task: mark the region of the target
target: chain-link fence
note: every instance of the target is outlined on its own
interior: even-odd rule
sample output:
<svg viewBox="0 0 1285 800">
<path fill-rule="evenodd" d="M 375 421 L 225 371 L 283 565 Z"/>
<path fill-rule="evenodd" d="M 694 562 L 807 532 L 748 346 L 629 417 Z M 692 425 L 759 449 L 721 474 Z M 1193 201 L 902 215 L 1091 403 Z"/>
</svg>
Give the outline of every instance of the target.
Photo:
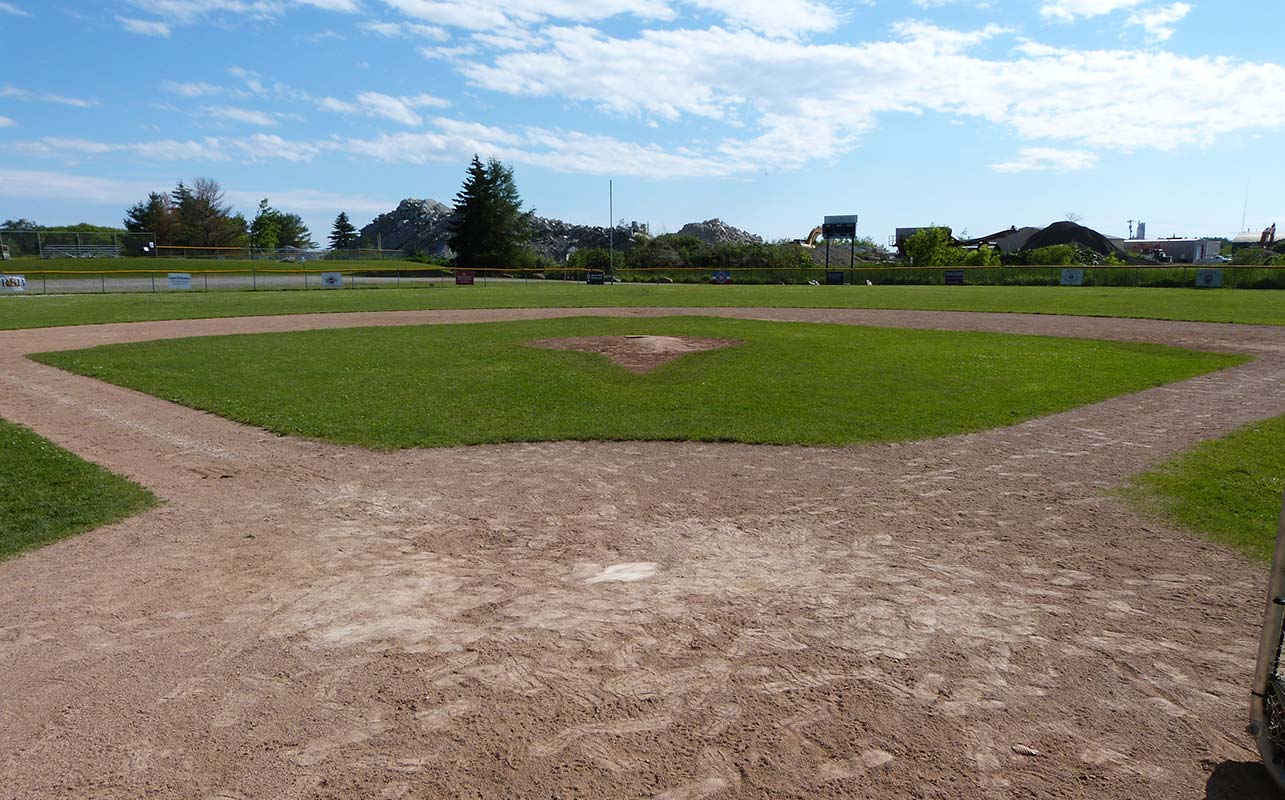
<svg viewBox="0 0 1285 800">
<path fill-rule="evenodd" d="M 582 268 L 522 269 L 475 269 L 421 265 L 403 260 L 382 263 L 368 258 L 358 262 L 320 257 L 333 255 L 319 250 L 315 258 L 301 255 L 298 260 L 262 259 L 251 262 L 243 256 L 222 266 L 208 260 L 184 260 L 159 257 L 89 263 L 23 257 L 2 263 L 0 273 L 23 277 L 23 286 L 6 291 L 42 294 L 190 291 L 252 291 L 298 289 L 404 288 L 447 285 L 536 284 L 547 282 L 576 282 L 594 284 L 771 284 L 856 285 L 1033 286 L 1099 287 L 1112 286 L 1268 289 L 1285 287 L 1285 267 L 1244 267 L 1231 265 L 1215 268 L 1131 266 L 1057 267 L 935 267 L 859 266 L 851 269 L 679 268 L 618 269 L 612 272 Z"/>
</svg>

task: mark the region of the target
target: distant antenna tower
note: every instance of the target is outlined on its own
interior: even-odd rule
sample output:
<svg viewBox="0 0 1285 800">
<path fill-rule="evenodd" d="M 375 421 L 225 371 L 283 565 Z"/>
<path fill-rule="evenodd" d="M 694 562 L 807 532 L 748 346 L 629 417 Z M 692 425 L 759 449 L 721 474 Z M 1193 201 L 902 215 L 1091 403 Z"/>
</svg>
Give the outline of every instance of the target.
<svg viewBox="0 0 1285 800">
<path fill-rule="evenodd" d="M 1129 239 L 1133 240 L 1134 236 L 1134 219 L 1128 220 L 1129 232 Z"/>
</svg>

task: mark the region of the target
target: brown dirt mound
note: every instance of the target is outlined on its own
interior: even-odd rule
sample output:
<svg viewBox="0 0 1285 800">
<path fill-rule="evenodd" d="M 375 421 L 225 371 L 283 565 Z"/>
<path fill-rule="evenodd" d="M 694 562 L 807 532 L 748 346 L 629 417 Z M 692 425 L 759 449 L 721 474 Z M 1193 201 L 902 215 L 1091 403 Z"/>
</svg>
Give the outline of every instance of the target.
<svg viewBox="0 0 1285 800">
<path fill-rule="evenodd" d="M 628 370 L 637 374 L 645 374 L 686 354 L 719 349 L 740 344 L 740 340 L 693 337 L 680 337 L 649 335 L 626 335 L 619 336 L 568 337 L 533 341 L 529 345 L 539 348 L 597 353 L 606 356 Z"/>
</svg>

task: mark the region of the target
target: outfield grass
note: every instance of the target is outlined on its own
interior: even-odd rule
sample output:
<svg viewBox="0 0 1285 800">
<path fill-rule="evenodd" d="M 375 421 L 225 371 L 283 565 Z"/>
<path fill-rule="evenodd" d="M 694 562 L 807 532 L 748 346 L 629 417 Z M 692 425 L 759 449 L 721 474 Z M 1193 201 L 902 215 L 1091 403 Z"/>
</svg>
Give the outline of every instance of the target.
<svg viewBox="0 0 1285 800">
<path fill-rule="evenodd" d="M 1265 561 L 1271 561 L 1285 486 L 1285 416 L 1247 426 L 1224 438 L 1203 443 L 1161 467 L 1136 478 L 1126 493 L 1140 508 Z"/>
<path fill-rule="evenodd" d="M 156 505 L 158 501 L 151 492 L 98 466 L 84 461 L 23 427 L 0 420 L 0 559 L 114 522 Z"/>
<path fill-rule="evenodd" d="M 629 285 L 587 286 L 576 282 L 530 282 L 484 286 L 332 291 L 304 291 L 36 296 L 0 296 L 0 330 L 95 323 L 329 312 L 472 308 L 596 307 L 804 307 L 908 309 L 1040 313 L 1285 325 L 1285 294 L 1269 291 L 1102 287 L 926 286 L 795 286 Z"/>
<path fill-rule="evenodd" d="M 1001 426 L 1244 362 L 1243 357 L 1148 345 L 996 334 L 882 329 L 851 326 L 693 318 L 646 319 L 571 318 L 545 321 L 355 329 L 197 338 L 109 346 L 35 356 L 40 361 L 274 431 L 378 448 L 556 440 L 682 440 L 829 445 L 919 439 Z M 740 346 L 686 356 L 647 375 L 634 375 L 599 355 L 531 348 L 525 342 L 554 337 L 625 334 L 686 335 L 743 340 Z"/>
</svg>

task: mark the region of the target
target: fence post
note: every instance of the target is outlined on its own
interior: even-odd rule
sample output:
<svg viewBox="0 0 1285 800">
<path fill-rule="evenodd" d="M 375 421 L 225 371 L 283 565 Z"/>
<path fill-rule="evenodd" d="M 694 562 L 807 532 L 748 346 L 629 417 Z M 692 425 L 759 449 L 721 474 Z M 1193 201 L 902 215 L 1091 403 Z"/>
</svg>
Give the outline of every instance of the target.
<svg viewBox="0 0 1285 800">
<path fill-rule="evenodd" d="M 252 269 L 251 271 L 252 275 L 252 291 L 257 291 L 257 276 L 256 271 Z"/>
<path fill-rule="evenodd" d="M 208 272 L 203 272 L 204 284 L 204 291 L 208 293 Z"/>
<path fill-rule="evenodd" d="M 156 292 L 155 274 L 151 272 L 150 276 L 151 280 L 151 292 L 154 293 Z"/>
<path fill-rule="evenodd" d="M 105 273 L 100 273 L 101 293 L 105 293 Z"/>
</svg>

